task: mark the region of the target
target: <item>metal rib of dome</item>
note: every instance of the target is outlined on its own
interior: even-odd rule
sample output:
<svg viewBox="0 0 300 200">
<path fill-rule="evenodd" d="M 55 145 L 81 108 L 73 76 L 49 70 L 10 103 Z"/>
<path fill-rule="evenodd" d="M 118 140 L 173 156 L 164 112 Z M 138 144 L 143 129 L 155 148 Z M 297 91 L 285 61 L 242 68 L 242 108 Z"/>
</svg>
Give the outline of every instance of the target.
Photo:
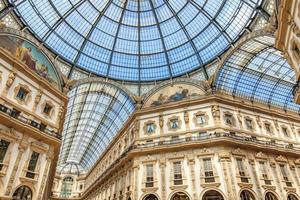
<svg viewBox="0 0 300 200">
<path fill-rule="evenodd" d="M 16 0 L 9 0 L 10 4 L 15 7 L 16 13 L 35 35 L 48 47 L 75 66 L 101 76 L 119 80 L 138 81 L 149 81 L 167 79 L 181 75 L 202 67 L 205 73 L 204 65 L 211 61 L 221 54 L 238 39 L 240 35 L 250 23 L 255 15 L 261 0 L 139 0 L 107 0 L 103 1 L 93 0 L 26 0 L 20 3 Z"/>
<path fill-rule="evenodd" d="M 284 109 L 300 113 L 300 106 L 293 102 L 293 88 L 296 83 L 296 77 L 294 71 L 280 51 L 274 48 L 275 38 L 270 36 L 261 36 L 250 40 L 237 49 L 233 53 L 224 64 L 218 73 L 216 80 L 216 85 L 217 89 L 226 92 L 235 96 L 240 96 L 250 100 L 267 104 L 270 106 L 275 106 Z"/>
</svg>

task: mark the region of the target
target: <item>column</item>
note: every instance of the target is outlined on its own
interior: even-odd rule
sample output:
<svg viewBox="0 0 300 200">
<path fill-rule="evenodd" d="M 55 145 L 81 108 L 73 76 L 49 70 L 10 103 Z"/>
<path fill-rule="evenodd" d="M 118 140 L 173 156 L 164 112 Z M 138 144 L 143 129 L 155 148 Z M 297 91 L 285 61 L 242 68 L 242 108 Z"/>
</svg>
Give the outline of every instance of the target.
<svg viewBox="0 0 300 200">
<path fill-rule="evenodd" d="M 18 154 L 14 164 L 14 166 L 10 177 L 9 180 L 6 190 L 5 194 L 6 196 L 10 196 L 12 189 L 16 174 L 19 167 L 19 164 L 22 156 L 24 152 L 26 147 L 20 144 L 19 148 L 18 149 Z"/>
<path fill-rule="evenodd" d="M 38 194 L 38 199 L 42 199 L 43 192 L 45 187 L 45 184 L 48 174 L 51 162 L 51 158 L 47 156 L 46 160 L 47 162 L 44 170 L 42 179 Z"/>
<path fill-rule="evenodd" d="M 161 175 L 160 174 L 161 178 L 161 191 L 162 189 L 161 199 L 166 199 L 166 180 L 165 173 L 166 163 L 164 162 L 160 162 L 159 164 Z"/>
<path fill-rule="evenodd" d="M 196 189 L 195 174 L 195 161 L 194 159 L 190 159 L 188 163 L 189 163 L 190 173 L 191 176 L 190 176 L 192 183 L 192 197 L 193 199 L 197 199 Z"/>
<path fill-rule="evenodd" d="M 226 153 L 220 155 L 220 160 L 223 171 L 226 184 L 225 184 L 226 186 L 228 198 L 225 199 L 237 199 L 239 198 L 235 195 L 237 194 L 235 186 L 234 177 L 235 179 L 235 174 L 229 173 L 232 172 L 230 155 Z"/>
</svg>

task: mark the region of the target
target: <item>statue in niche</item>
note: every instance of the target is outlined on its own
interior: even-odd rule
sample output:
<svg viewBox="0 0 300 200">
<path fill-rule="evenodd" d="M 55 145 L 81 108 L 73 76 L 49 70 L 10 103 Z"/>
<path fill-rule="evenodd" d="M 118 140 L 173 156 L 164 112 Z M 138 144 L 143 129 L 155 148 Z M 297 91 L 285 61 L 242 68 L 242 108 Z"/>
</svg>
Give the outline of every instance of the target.
<svg viewBox="0 0 300 200">
<path fill-rule="evenodd" d="M 12 71 L 14 72 L 12 72 L 9 74 L 8 79 L 6 83 L 6 87 L 9 89 L 13 83 L 16 77 L 16 72 Z"/>
<path fill-rule="evenodd" d="M 220 120 L 220 112 L 219 105 L 213 105 L 212 108 L 212 114 L 215 120 L 218 120 L 216 121 Z"/>
</svg>

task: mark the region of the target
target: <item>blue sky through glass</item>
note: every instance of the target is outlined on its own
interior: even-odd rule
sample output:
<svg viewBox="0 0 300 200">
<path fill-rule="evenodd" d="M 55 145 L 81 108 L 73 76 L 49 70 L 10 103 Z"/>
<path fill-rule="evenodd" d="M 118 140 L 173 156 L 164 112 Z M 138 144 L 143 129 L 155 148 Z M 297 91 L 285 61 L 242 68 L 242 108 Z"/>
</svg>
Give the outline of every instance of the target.
<svg viewBox="0 0 300 200">
<path fill-rule="evenodd" d="M 237 40 L 239 36 L 249 24 L 256 13 L 256 7 L 261 4 L 261 0 L 140 0 L 107 0 L 103 1 L 91 0 L 51 0 L 47 1 L 33 0 L 28 0 L 17 6 L 16 12 L 29 27 L 32 32 L 51 49 L 74 65 L 101 76 L 128 81 L 145 81 L 166 79 L 178 76 L 202 67 L 225 51 L 229 46 Z M 14 5 L 17 1 L 10 0 Z"/>
</svg>

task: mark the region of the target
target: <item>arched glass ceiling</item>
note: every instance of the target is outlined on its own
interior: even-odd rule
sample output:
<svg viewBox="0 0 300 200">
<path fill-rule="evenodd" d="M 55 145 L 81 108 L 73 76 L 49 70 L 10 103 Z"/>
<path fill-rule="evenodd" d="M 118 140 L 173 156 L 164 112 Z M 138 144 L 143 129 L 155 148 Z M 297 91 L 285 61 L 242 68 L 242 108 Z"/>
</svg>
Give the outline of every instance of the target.
<svg viewBox="0 0 300 200">
<path fill-rule="evenodd" d="M 123 126 L 135 109 L 135 105 L 132 99 L 124 91 L 109 83 L 95 82 L 81 84 L 70 91 L 68 95 L 69 101 L 65 118 L 62 143 L 59 159 L 59 165 L 58 170 L 69 170 L 64 168 L 65 164 L 77 165 L 80 171 L 86 171 L 90 169 L 101 155 L 117 133 Z"/>
<path fill-rule="evenodd" d="M 184 74 L 201 67 L 205 70 L 203 66 L 218 56 L 237 40 L 239 36 L 251 22 L 262 0 L 105 0 L 101 1 L 97 0 L 25 0 L 21 3 L 17 0 L 9 0 L 16 12 L 23 22 L 42 42 L 68 61 L 73 65 L 102 76 L 120 80 L 139 81 L 145 81 L 166 79 Z"/>
<path fill-rule="evenodd" d="M 292 93 L 293 87 L 296 83 L 294 70 L 289 65 L 286 60 L 281 54 L 282 53 L 273 47 L 275 38 L 267 36 L 262 36 L 250 40 L 237 49 L 224 64 L 218 74 L 216 81 L 217 90 L 218 88 L 235 96 L 242 96 L 254 101 L 265 103 L 271 106 L 281 107 L 285 110 L 291 110 L 299 113 L 300 105 L 293 103 L 293 95 Z"/>
</svg>

